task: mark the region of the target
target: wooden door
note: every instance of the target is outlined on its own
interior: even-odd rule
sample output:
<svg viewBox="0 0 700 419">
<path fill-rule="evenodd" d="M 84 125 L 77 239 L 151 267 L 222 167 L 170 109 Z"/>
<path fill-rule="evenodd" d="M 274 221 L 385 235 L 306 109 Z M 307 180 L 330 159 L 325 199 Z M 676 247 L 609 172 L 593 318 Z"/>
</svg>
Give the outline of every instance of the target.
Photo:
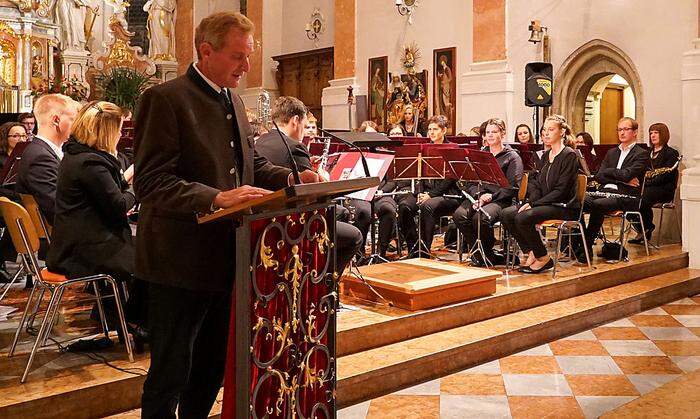
<svg viewBox="0 0 700 419">
<path fill-rule="evenodd" d="M 318 120 L 318 125 L 322 127 L 322 110 L 321 101 L 323 88 L 327 87 L 334 76 L 333 65 L 333 47 L 271 57 L 279 63 L 276 76 L 281 96 L 292 96 L 301 100 Z"/>
<path fill-rule="evenodd" d="M 618 139 L 616 130 L 619 119 L 624 116 L 624 102 L 623 89 L 611 87 L 606 87 L 603 93 L 600 106 L 600 144 L 618 144 Z"/>
</svg>

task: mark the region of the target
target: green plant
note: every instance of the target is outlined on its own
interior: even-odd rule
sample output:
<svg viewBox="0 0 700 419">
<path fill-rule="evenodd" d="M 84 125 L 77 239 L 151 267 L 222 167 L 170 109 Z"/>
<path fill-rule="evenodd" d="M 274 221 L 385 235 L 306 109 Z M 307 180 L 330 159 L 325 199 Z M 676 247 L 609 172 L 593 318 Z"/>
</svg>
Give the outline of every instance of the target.
<svg viewBox="0 0 700 419">
<path fill-rule="evenodd" d="M 149 81 L 150 77 L 144 73 L 139 72 L 132 68 L 126 67 L 114 67 L 102 73 L 96 78 L 97 85 L 101 92 L 102 100 L 111 102 L 125 109 L 133 111 L 140 96 L 146 88 Z"/>
</svg>

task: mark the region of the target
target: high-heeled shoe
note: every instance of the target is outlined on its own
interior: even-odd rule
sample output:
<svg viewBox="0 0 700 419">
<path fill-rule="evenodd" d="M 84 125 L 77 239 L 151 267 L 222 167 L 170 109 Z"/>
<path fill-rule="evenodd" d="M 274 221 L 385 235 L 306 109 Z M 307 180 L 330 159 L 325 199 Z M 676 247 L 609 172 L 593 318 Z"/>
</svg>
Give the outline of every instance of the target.
<svg viewBox="0 0 700 419">
<path fill-rule="evenodd" d="M 520 272 L 528 274 L 535 274 L 543 272 L 553 268 L 554 264 L 553 259 L 550 258 L 548 262 L 540 268 L 538 269 L 534 269 L 530 266 L 523 267 L 517 270 Z"/>
</svg>

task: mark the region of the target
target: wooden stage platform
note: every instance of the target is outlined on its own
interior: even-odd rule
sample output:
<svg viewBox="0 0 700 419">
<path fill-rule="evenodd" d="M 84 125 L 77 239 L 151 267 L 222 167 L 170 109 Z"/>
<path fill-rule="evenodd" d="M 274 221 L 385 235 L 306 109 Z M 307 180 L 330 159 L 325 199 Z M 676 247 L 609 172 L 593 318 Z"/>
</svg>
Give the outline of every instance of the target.
<svg viewBox="0 0 700 419">
<path fill-rule="evenodd" d="M 371 285 L 379 294 L 395 306 L 412 311 L 442 306 L 447 304 L 464 301 L 496 293 L 496 279 L 501 277 L 501 272 L 497 270 L 471 267 L 459 264 L 440 262 L 428 259 L 410 259 L 361 267 L 357 270 L 366 283 L 362 282 L 359 276 L 353 272 L 343 276 L 340 285 L 341 295 L 374 301 L 382 301 L 367 285 Z"/>
<path fill-rule="evenodd" d="M 668 245 L 646 257 L 638 247 L 632 247 L 631 262 L 609 264 L 596 258 L 591 272 L 578 265 L 565 264 L 554 281 L 550 273 L 527 276 L 512 274 L 495 278 L 495 293 L 465 301 L 413 311 L 347 296 L 341 298 L 344 307 L 338 314 L 337 368 L 338 372 L 337 400 L 339 409 L 427 381 L 611 321 L 700 292 L 700 272 L 688 269 L 688 255 L 677 245 Z M 137 418 L 144 375 L 149 363 L 148 354 L 140 355 L 136 363 L 129 363 L 120 345 L 102 354 L 113 365 L 131 370 L 119 372 L 99 360 L 82 354 L 60 354 L 54 345 L 41 350 L 26 384 L 18 383 L 31 343 L 25 334 L 17 356 L 8 359 L 7 352 L 19 313 L 15 311 L 6 321 L 0 321 L 0 418 L 101 417 L 120 414 Z M 85 306 L 64 309 L 54 332 L 62 342 L 79 333 L 97 331 L 97 324 L 90 320 Z M 28 292 L 14 287 L 4 304 L 21 309 Z M 439 263 L 437 269 L 453 272 L 445 264 Z M 466 266 L 450 262 L 458 272 Z"/>
</svg>

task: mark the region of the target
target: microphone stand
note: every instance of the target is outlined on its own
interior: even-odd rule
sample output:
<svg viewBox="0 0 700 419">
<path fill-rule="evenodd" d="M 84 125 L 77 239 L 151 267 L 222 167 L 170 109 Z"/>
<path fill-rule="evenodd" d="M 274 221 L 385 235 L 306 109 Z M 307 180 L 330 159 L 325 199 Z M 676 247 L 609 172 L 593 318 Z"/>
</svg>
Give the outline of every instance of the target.
<svg viewBox="0 0 700 419">
<path fill-rule="evenodd" d="M 299 170 L 290 148 L 282 133 L 282 132 L 275 121 L 271 120 L 272 123 L 277 131 L 282 142 L 288 154 L 289 161 L 291 168 L 295 184 L 300 184 L 302 183 L 300 179 Z"/>
</svg>

